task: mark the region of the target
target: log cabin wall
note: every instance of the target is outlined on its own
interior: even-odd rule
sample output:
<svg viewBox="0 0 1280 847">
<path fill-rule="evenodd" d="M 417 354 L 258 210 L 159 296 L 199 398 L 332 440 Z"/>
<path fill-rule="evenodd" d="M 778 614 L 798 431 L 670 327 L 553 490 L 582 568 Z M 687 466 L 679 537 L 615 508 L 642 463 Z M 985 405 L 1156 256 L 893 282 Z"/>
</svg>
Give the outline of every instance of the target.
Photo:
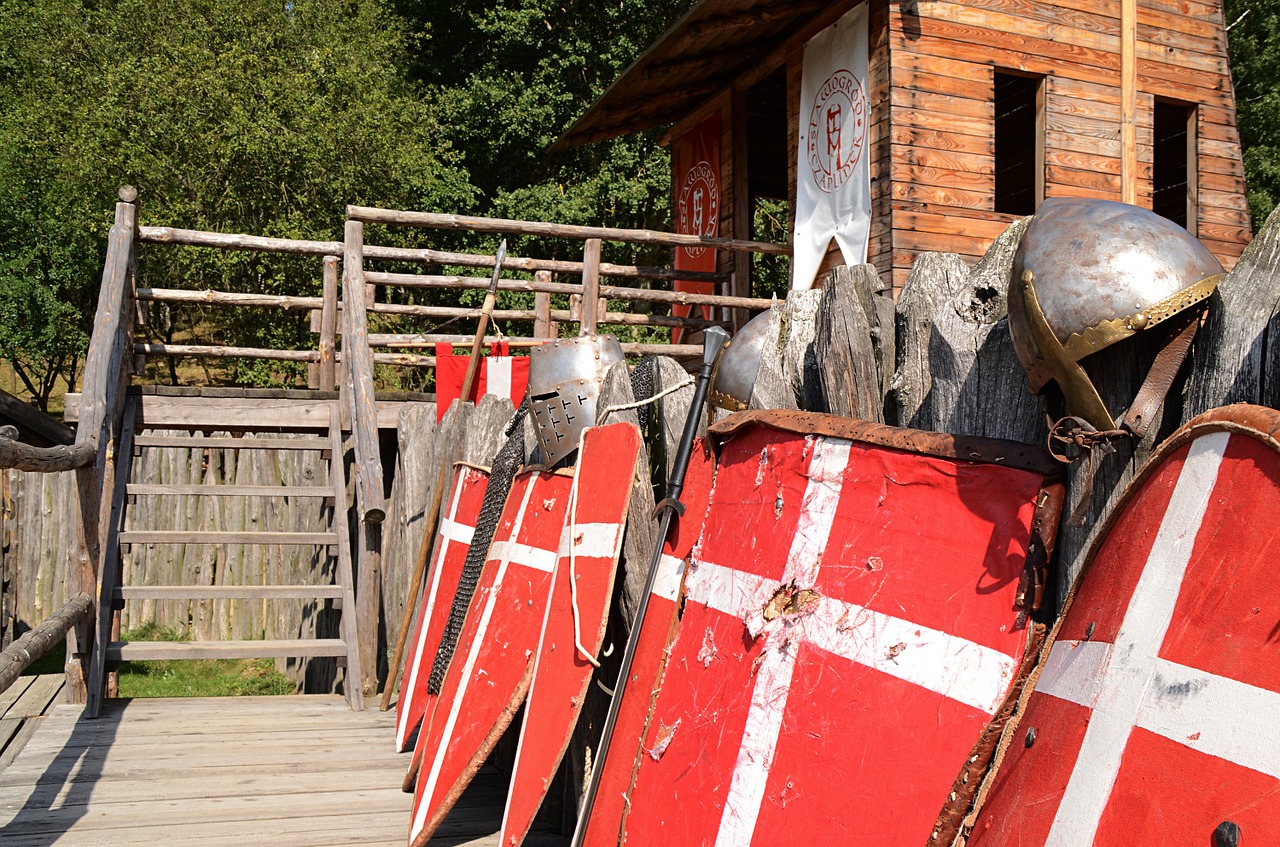
<svg viewBox="0 0 1280 847">
<path fill-rule="evenodd" d="M 1045 197 L 1078 196 L 1122 200 L 1121 1 L 960 0 L 910 0 L 888 5 L 891 87 L 889 95 L 892 272 L 895 288 L 903 285 L 916 255 L 925 251 L 954 252 L 975 261 L 1019 214 L 996 212 L 995 81 L 997 73 L 1042 79 L 1039 144 Z M 1153 147 L 1157 102 L 1189 116 L 1194 144 L 1188 148 L 1187 224 L 1230 269 L 1248 241 L 1250 233 L 1221 2 L 1186 0 L 1138 0 L 1136 22 L 1136 203 L 1152 207 Z M 883 274 L 888 263 L 877 254 L 875 263 Z"/>
</svg>

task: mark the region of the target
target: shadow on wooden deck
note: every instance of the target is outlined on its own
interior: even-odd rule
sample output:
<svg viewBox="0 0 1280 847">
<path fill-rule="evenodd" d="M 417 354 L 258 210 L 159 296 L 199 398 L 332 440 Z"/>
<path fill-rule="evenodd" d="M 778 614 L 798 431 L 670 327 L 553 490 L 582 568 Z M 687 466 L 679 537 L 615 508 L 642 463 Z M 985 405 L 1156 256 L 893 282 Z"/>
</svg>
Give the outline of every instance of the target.
<svg viewBox="0 0 1280 847">
<path fill-rule="evenodd" d="M 7 847 L 48 847 L 55 844 L 106 847 L 146 844 L 238 845 L 269 842 L 275 847 L 339 845 L 404 845 L 407 841 L 411 796 L 399 790 L 409 756 L 393 753 L 394 712 L 352 712 L 340 696 L 302 696 L 128 700 L 108 701 L 97 721 L 82 718 L 80 706 L 57 705 L 0 777 L 0 842 Z M 497 769 L 487 765 L 431 843 L 439 847 L 497 847 L 507 780 Z M 562 847 L 568 839 L 545 832 L 534 832 L 526 842 L 531 847 Z"/>
</svg>

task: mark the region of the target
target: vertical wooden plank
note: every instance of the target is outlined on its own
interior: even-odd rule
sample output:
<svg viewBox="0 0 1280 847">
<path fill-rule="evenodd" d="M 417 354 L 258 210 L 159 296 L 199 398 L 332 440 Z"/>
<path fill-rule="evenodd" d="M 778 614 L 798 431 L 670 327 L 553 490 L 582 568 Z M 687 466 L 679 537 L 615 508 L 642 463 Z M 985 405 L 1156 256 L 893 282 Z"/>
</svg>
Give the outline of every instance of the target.
<svg viewBox="0 0 1280 847">
<path fill-rule="evenodd" d="M 1136 52 L 1137 0 L 1121 0 L 1120 36 L 1121 40 L 1121 178 L 1122 202 L 1135 205 L 1137 198 L 1138 159 L 1137 154 L 1137 69 Z"/>
<path fill-rule="evenodd" d="M 547 339 L 556 337 L 552 329 L 551 312 L 551 295 L 546 292 L 535 292 L 535 308 L 534 337 L 538 339 Z M 535 271 L 535 283 L 542 284 L 550 283 L 552 279 L 551 271 Z"/>
<path fill-rule="evenodd" d="M 342 590 L 342 609 L 340 619 L 341 636 L 347 648 L 347 660 L 344 685 L 346 697 L 353 710 L 364 710 L 363 691 L 363 674 L 357 627 L 357 606 L 354 590 L 354 576 L 352 564 L 344 466 L 344 447 L 336 403 L 331 410 L 330 425 L 331 450 L 330 469 L 330 480 L 334 493 L 332 513 L 333 528 L 338 537 L 337 573 L 336 580 Z"/>
<path fill-rule="evenodd" d="M 1193 235 L 1198 235 L 1200 202 L 1199 181 L 1199 157 L 1198 146 L 1200 109 L 1194 105 L 1187 109 L 1186 140 L 1187 172 L 1187 229 Z"/>
<path fill-rule="evenodd" d="M 583 288 L 579 336 L 592 335 L 596 333 L 598 314 L 591 304 L 596 304 L 599 299 L 600 265 L 602 244 L 600 239 L 592 238 L 584 241 L 582 282 Z"/>
</svg>

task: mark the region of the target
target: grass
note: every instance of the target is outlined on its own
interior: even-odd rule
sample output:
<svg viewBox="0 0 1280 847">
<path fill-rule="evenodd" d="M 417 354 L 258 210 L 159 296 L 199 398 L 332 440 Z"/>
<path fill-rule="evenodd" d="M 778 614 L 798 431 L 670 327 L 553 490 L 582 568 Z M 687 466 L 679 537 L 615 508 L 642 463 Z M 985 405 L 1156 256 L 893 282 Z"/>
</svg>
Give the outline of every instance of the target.
<svg viewBox="0 0 1280 847">
<path fill-rule="evenodd" d="M 276 695 L 294 694 L 294 685 L 275 668 L 272 659 L 250 660 L 129 661 L 121 663 L 119 671 L 119 696 L 135 698 L 156 697 L 190 697 Z M 148 641 L 182 641 L 188 639 L 171 628 L 153 623 L 124 632 L 123 640 Z M 24 671 L 22 675 L 61 674 L 65 665 L 65 641 L 60 643 Z"/>
<path fill-rule="evenodd" d="M 294 685 L 276 669 L 272 659 L 246 659 L 241 660 L 129 661 L 119 664 L 119 696 L 123 698 L 281 695 L 294 693 Z M 188 638 L 173 629 L 152 622 L 124 633 L 123 641 L 182 641 Z"/>
</svg>

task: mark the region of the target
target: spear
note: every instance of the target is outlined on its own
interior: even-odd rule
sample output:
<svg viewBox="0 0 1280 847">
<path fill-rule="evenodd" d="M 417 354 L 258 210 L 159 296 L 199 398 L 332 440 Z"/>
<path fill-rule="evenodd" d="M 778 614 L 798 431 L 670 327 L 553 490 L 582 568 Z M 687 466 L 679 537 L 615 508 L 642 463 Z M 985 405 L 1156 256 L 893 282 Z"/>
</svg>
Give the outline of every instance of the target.
<svg viewBox="0 0 1280 847">
<path fill-rule="evenodd" d="M 586 825 L 593 807 L 625 688 L 639 640 L 639 636 L 660 563 L 663 547 L 673 519 L 684 513 L 685 507 L 679 500 L 696 435 L 715 365 L 729 337 L 727 332 L 718 326 L 705 330 L 702 366 L 685 423 L 664 498 L 655 510 L 659 522 L 655 548 L 652 555 L 646 581 L 622 657 L 620 670 L 597 750 L 596 760 L 577 821 L 570 847 L 581 847 L 586 833 Z"/>
</svg>

